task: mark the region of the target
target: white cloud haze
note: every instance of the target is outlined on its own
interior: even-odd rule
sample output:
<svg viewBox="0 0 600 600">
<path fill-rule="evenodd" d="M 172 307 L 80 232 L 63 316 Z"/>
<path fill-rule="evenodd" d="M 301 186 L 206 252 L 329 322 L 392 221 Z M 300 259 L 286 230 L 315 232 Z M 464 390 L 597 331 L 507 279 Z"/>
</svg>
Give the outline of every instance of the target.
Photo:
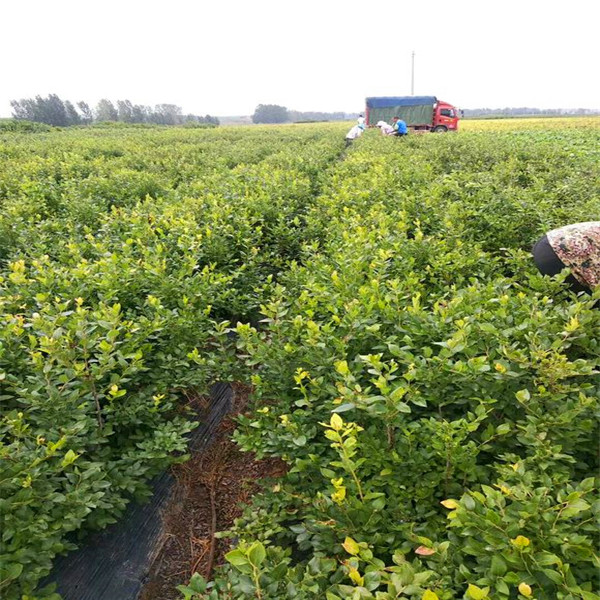
<svg viewBox="0 0 600 600">
<path fill-rule="evenodd" d="M 569 3 L 532 0 L 507 0 L 503 2 L 423 0 L 405 3 L 389 0 L 362 2 L 331 0 L 292 2 L 283 0 L 221 1 L 57 0 L 13 0 L 0 4 L 0 117 L 10 117 L 10 100 L 54 93 L 73 102 L 84 100 L 94 106 L 100 98 L 127 99 L 140 104 L 171 103 L 181 105 L 186 113 L 222 115 L 250 115 L 258 103 L 277 103 L 297 110 L 360 111 L 366 96 L 410 94 L 411 51 L 415 51 L 415 95 L 435 95 L 462 108 L 520 106 L 547 108 L 600 108 L 600 86 L 597 78 L 599 1 L 573 0 Z"/>
</svg>

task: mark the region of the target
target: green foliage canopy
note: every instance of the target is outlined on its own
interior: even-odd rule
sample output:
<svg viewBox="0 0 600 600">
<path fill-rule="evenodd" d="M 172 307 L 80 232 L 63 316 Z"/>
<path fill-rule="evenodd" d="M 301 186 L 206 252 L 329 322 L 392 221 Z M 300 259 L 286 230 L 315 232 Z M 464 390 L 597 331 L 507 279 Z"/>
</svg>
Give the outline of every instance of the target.
<svg viewBox="0 0 600 600">
<path fill-rule="evenodd" d="M 252 381 L 252 407 L 240 419 L 235 441 L 260 456 L 278 456 L 290 466 L 288 474 L 259 493 L 228 535 L 239 540 L 212 583 L 195 576 L 181 591 L 190 598 L 369 598 L 597 600 L 597 454 L 600 351 L 598 297 L 575 297 L 561 281 L 539 276 L 528 253 L 532 243 L 549 228 L 599 214 L 599 190 L 595 174 L 598 129 L 580 127 L 409 137 L 400 144 L 369 131 L 343 155 L 343 125 L 222 129 L 101 129 L 2 135 L 0 158 L 0 382 L 3 411 L 0 424 L 3 597 L 13 600 L 32 594 L 56 554 L 71 548 L 72 532 L 101 527 L 118 518 L 127 502 L 147 494 L 145 480 L 185 454 L 185 434 L 195 424 L 181 407 L 186 393 L 201 393 L 213 379 Z"/>
<path fill-rule="evenodd" d="M 256 108 L 252 116 L 253 123 L 275 124 L 284 123 L 290 120 L 287 108 L 279 105 L 269 104 L 259 104 Z"/>
</svg>

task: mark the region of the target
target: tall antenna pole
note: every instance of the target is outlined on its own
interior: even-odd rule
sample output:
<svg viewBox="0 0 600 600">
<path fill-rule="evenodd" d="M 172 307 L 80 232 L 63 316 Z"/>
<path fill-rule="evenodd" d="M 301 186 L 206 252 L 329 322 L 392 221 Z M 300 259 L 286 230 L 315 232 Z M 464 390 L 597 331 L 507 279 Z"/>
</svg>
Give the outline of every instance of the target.
<svg viewBox="0 0 600 600">
<path fill-rule="evenodd" d="M 411 96 L 414 96 L 414 65 L 415 53 L 413 49 L 412 54 L 412 60 L 411 79 Z"/>
</svg>

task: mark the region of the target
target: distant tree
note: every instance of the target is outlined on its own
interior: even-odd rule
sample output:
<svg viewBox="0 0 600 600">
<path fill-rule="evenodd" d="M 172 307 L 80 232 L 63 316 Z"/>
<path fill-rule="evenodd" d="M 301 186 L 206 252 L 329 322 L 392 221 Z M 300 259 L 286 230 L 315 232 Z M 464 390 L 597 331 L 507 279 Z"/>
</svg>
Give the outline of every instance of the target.
<svg viewBox="0 0 600 600">
<path fill-rule="evenodd" d="M 106 99 L 101 99 L 98 103 L 96 110 L 96 120 L 101 122 L 104 121 L 118 121 L 118 112 L 112 102 Z"/>
<path fill-rule="evenodd" d="M 75 107 L 69 100 L 64 102 L 64 106 L 67 119 L 68 125 L 76 125 L 81 124 L 81 117 L 77 111 Z"/>
<path fill-rule="evenodd" d="M 133 107 L 132 103 L 128 100 L 118 100 L 117 102 L 118 120 L 122 122 L 129 123 L 133 123 Z"/>
<path fill-rule="evenodd" d="M 36 95 L 35 99 L 22 99 L 18 101 L 14 100 L 11 103 L 14 118 L 19 119 L 24 119 L 56 126 L 64 126 L 69 125 L 69 121 L 63 101 L 55 94 L 51 94 L 45 98 Z"/>
<path fill-rule="evenodd" d="M 148 108 L 141 105 L 132 105 L 132 122 L 137 123 L 142 123 L 146 122 L 149 111 Z"/>
<path fill-rule="evenodd" d="M 353 114 L 347 114 L 343 112 L 334 112 L 330 113 L 326 112 L 310 111 L 305 112 L 290 110 L 288 110 L 289 120 L 293 122 L 314 121 L 339 121 L 353 119 L 357 117 Z"/>
<path fill-rule="evenodd" d="M 38 113 L 35 99 L 22 99 L 20 100 L 11 100 L 10 104 L 13 110 L 12 116 L 16 119 L 41 122 L 37 120 Z"/>
<path fill-rule="evenodd" d="M 289 121 L 289 115 L 286 107 L 268 104 L 269 105 L 259 104 L 256 108 L 251 120 L 255 123 L 283 123 Z"/>
<path fill-rule="evenodd" d="M 188 114 L 184 116 L 183 115 L 182 120 L 183 124 L 189 125 L 194 124 L 199 124 L 203 125 L 205 124 L 218 126 L 220 123 L 218 118 L 210 116 L 211 115 L 200 116 L 192 114 Z"/>
<path fill-rule="evenodd" d="M 157 104 L 149 119 L 154 123 L 164 125 L 176 125 L 183 122 L 182 108 L 173 104 Z"/>
<path fill-rule="evenodd" d="M 51 94 L 45 99 L 40 98 L 42 104 L 44 115 L 47 120 L 41 121 L 51 125 L 60 126 L 66 126 L 70 124 L 68 118 L 64 102 L 55 94 Z"/>
<path fill-rule="evenodd" d="M 81 122 L 85 124 L 90 124 L 93 120 L 93 113 L 90 107 L 85 101 L 80 101 L 76 104 L 79 109 L 81 117 Z"/>
</svg>

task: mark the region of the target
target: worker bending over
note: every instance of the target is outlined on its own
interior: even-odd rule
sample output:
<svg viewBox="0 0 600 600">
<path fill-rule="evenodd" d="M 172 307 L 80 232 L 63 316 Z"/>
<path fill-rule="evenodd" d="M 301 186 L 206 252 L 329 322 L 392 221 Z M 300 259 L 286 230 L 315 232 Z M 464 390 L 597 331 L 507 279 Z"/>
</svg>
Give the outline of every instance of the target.
<svg viewBox="0 0 600 600">
<path fill-rule="evenodd" d="M 357 124 L 350 129 L 346 135 L 346 147 L 350 146 L 352 142 L 362 134 L 365 128 L 364 124 L 362 125 Z"/>
<path fill-rule="evenodd" d="M 399 136 L 403 136 L 407 135 L 408 131 L 407 125 L 403 120 L 396 116 L 393 119 L 393 125 L 392 123 L 393 131 L 392 135 Z"/>
<path fill-rule="evenodd" d="M 591 221 L 569 225 L 549 231 L 536 243 L 533 249 L 533 257 L 536 265 L 542 274 L 553 276 L 568 268 L 571 272 L 565 280 L 574 292 L 589 291 L 600 286 L 600 221 Z"/>
<path fill-rule="evenodd" d="M 386 136 L 387 135 L 394 135 L 394 130 L 392 126 L 386 122 L 384 121 L 378 121 L 376 125 L 376 126 L 380 128 L 382 135 Z"/>
</svg>

